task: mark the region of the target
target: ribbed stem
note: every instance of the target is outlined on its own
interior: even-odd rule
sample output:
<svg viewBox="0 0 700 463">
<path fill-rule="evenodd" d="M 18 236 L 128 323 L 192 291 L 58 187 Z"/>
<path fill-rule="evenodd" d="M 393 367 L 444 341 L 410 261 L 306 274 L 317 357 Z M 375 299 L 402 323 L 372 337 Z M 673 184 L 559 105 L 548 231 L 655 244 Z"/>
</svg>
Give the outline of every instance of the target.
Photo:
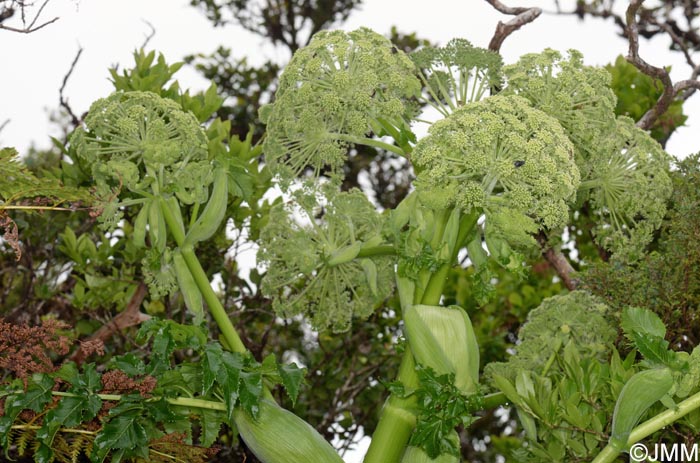
<svg viewBox="0 0 700 463">
<path fill-rule="evenodd" d="M 415 425 L 415 399 L 402 399 L 392 395 L 387 401 L 383 409 L 376 429 L 372 437 L 372 441 L 363 463 L 399 463 L 402 457 Z M 457 256 L 458 250 L 465 238 L 477 223 L 478 213 L 474 212 L 462 217 L 455 243 L 450 243 L 453 247 L 454 251 L 449 262 L 444 264 L 434 273 L 427 271 L 422 272 L 421 278 L 425 283 L 424 288 L 420 288 L 416 285 L 413 302 L 428 305 L 438 305 L 451 267 Z M 397 379 L 407 388 L 415 388 L 419 386 L 419 380 L 415 368 L 415 361 L 408 345 L 404 352 Z M 435 218 L 435 231 L 431 245 L 434 249 L 438 249 L 444 239 L 445 229 L 451 210 L 446 210 L 439 212 Z M 408 308 L 402 307 L 404 311 Z"/>
<path fill-rule="evenodd" d="M 396 255 L 396 248 L 392 245 L 381 245 L 377 246 L 362 248 L 359 252 L 357 256 L 358 258 L 379 256 L 383 256 Z"/>
<path fill-rule="evenodd" d="M 190 245 L 181 248 L 182 255 L 202 295 L 228 346 L 234 352 L 245 353 L 247 350 L 234 327 L 218 297 L 211 286 L 211 284 L 205 272 L 196 256 L 192 247 Z"/>
<path fill-rule="evenodd" d="M 371 443 L 363 463 L 396 463 L 400 462 L 416 423 L 416 418 L 414 412 L 416 401 L 414 397 L 402 398 L 392 395 L 387 400 L 381 412 L 381 416 L 373 435 Z M 418 386 L 418 380 L 415 370 L 415 365 L 412 354 L 407 346 L 402 359 L 397 379 L 407 388 L 414 388 Z"/>
<path fill-rule="evenodd" d="M 192 246 L 190 245 L 183 246 L 186 237 L 179 227 L 176 219 L 168 207 L 163 198 L 159 198 L 159 205 L 163 213 L 166 223 L 178 246 L 181 246 L 181 253 L 201 293 L 229 348 L 234 352 L 245 353 L 246 349 L 234 327 L 218 297 L 212 288 L 209 280 L 196 255 Z"/>
<path fill-rule="evenodd" d="M 685 400 L 677 404 L 674 409 L 669 409 L 660 413 L 634 428 L 630 434 L 626 446 L 630 446 L 667 426 L 700 407 L 700 391 Z M 595 458 L 591 463 L 613 463 L 622 450 L 610 444 L 608 444 Z"/>
</svg>

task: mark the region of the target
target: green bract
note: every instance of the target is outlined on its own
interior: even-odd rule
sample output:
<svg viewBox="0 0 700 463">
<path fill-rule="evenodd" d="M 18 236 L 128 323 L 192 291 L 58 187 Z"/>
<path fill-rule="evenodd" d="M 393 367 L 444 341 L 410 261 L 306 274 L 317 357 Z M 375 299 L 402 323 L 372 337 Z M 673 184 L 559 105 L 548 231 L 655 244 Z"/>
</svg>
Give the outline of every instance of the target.
<svg viewBox="0 0 700 463">
<path fill-rule="evenodd" d="M 589 179 L 581 184 L 581 197 L 589 202 L 591 211 L 595 217 L 594 235 L 597 242 L 603 247 L 626 257 L 633 257 L 651 241 L 653 231 L 660 226 L 666 212 L 666 204 L 672 193 L 672 185 L 669 173 L 671 158 L 654 139 L 641 129 L 637 128 L 632 120 L 626 117 L 618 117 L 614 131 L 603 142 L 600 147 L 605 150 L 606 156 L 590 166 Z"/>
<path fill-rule="evenodd" d="M 344 164 L 348 147 L 354 143 L 362 143 L 371 132 L 380 133 L 383 126 L 404 127 L 411 111 L 406 98 L 416 95 L 420 88 L 413 64 L 407 56 L 392 45 L 389 40 L 366 28 L 347 33 L 342 31 L 325 31 L 317 33 L 308 46 L 297 51 L 281 76 L 275 102 L 261 109 L 261 117 L 267 125 L 267 136 L 264 146 L 266 162 L 286 180 L 293 178 L 309 166 L 317 173 L 328 165 L 334 173 Z"/>
<path fill-rule="evenodd" d="M 601 155 L 605 155 L 600 146 L 600 141 L 614 127 L 616 98 L 610 87 L 611 75 L 604 69 L 583 65 L 582 53 L 570 49 L 568 59 L 564 59 L 560 53 L 554 50 L 547 49 L 541 53 L 523 55 L 515 65 L 505 66 L 503 70 L 507 78 L 506 94 L 513 93 L 525 98 L 535 107 L 545 112 L 559 121 L 574 144 L 576 156 L 582 179 L 586 181 L 589 167 L 596 163 Z"/>
<path fill-rule="evenodd" d="M 317 220 L 316 199 L 303 193 L 297 195 L 298 210 L 288 207 L 278 206 L 271 211 L 268 224 L 262 232 L 259 259 L 268 269 L 261 288 L 263 293 L 273 298 L 273 307 L 280 316 L 287 317 L 303 313 L 309 318 L 316 329 L 348 330 L 352 316 L 367 317 L 372 313 L 375 305 L 391 292 L 393 281 L 393 259 L 389 257 L 358 258 L 363 244 L 381 242 L 382 218 L 361 191 L 331 194 L 328 204 L 323 208 L 323 217 Z"/>
<path fill-rule="evenodd" d="M 453 39 L 443 48 L 426 47 L 411 54 L 411 58 L 420 70 L 420 76 L 425 86 L 423 99 L 438 111 L 442 116 L 446 116 L 458 108 L 468 103 L 481 100 L 485 94 L 491 87 L 500 85 L 502 79 L 501 72 L 502 59 L 497 53 L 473 46 L 470 42 L 464 39 Z"/>
<path fill-rule="evenodd" d="M 495 96 L 459 109 L 430 127 L 428 136 L 420 140 L 411 156 L 417 171 L 416 188 L 423 203 L 437 209 L 455 206 L 467 211 L 477 208 L 485 212 L 487 224 L 500 232 L 505 239 L 523 229 L 552 228 L 565 224 L 568 214 L 567 201 L 573 197 L 579 182 L 579 172 L 573 160 L 572 145 L 557 121 L 540 111 L 531 107 L 525 99 L 515 96 Z M 508 224 L 514 221 L 519 224 L 516 231 Z M 523 239 L 514 235 L 515 242 Z"/>
<path fill-rule="evenodd" d="M 193 115 L 184 111 L 177 103 L 150 92 L 117 92 L 93 103 L 85 120 L 85 128 L 78 128 L 71 139 L 71 143 L 80 159 L 91 172 L 100 192 L 109 191 L 111 186 L 122 185 L 128 190 L 137 193 L 150 190 L 156 193 L 168 192 L 176 194 L 181 202 L 188 204 L 207 201 L 208 184 L 212 181 L 212 171 L 208 158 L 206 135 Z"/>
</svg>

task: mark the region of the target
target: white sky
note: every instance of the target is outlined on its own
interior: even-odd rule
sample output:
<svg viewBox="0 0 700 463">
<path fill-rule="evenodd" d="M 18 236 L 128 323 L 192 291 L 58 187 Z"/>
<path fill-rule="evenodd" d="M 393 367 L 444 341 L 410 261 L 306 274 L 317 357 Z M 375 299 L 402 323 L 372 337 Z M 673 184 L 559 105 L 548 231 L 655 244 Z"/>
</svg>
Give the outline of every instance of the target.
<svg viewBox="0 0 700 463">
<path fill-rule="evenodd" d="M 35 33 L 24 35 L 0 30 L 0 125 L 7 119 L 12 120 L 0 134 L 0 146 L 15 146 L 21 154 L 33 143 L 39 147 L 50 146 L 48 135 L 59 135 L 49 124 L 47 110 L 58 108 L 58 93 L 63 78 L 80 46 L 84 48 L 82 56 L 68 84 L 65 94 L 77 115 L 83 113 L 95 99 L 105 96 L 112 90 L 107 69 L 117 63 L 122 68 L 132 66 L 132 51 L 141 46 L 150 29 L 144 21 L 150 22 L 157 32 L 148 47 L 162 52 L 171 64 L 188 54 L 213 52 L 219 45 L 230 47 L 236 57 L 248 56 L 252 65 L 268 59 L 287 60 L 286 50 L 265 46 L 262 39 L 235 27 L 213 28 L 202 13 L 189 6 L 187 0 L 52 0 L 44 12 L 43 19 L 61 16 L 59 21 Z M 351 30 L 364 25 L 386 35 L 394 24 L 403 32 L 417 32 L 419 37 L 443 44 L 453 37 L 465 37 L 477 46 L 487 47 L 498 19 L 510 19 L 497 13 L 484 0 L 366 0 L 342 27 Z M 583 52 L 587 64 L 604 64 L 614 61 L 617 55 L 626 53 L 626 43 L 616 35 L 617 28 L 610 22 L 588 20 L 583 24 L 573 17 L 545 15 L 516 32 L 505 41 L 502 51 L 506 63 L 514 62 L 522 53 L 541 51 L 545 46 L 563 50 L 575 48 Z M 669 153 L 682 157 L 700 149 L 694 127 L 700 126 L 700 95 L 696 95 L 686 105 L 686 113 L 690 115 L 687 126 L 674 135 L 667 146 Z M 666 38 L 652 42 L 642 41 L 641 56 L 654 65 L 673 65 L 673 80 L 684 78 L 690 73 L 680 54 L 668 52 Z M 176 75 L 182 87 L 200 90 L 209 86 L 194 70 L 184 68 Z M 360 452 L 345 456 L 348 463 L 360 462 Z M 554 2 L 550 0 L 528 3 L 551 9 Z"/>
</svg>

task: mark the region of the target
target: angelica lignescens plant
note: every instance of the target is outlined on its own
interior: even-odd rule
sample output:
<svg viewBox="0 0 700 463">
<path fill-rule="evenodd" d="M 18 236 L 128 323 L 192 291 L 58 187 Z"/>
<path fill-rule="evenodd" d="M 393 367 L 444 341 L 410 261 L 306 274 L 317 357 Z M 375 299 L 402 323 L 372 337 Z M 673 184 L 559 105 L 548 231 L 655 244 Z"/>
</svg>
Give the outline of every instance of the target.
<svg viewBox="0 0 700 463">
<path fill-rule="evenodd" d="M 160 296 L 179 288 L 196 324 L 202 323 L 204 300 L 220 329 L 227 348 L 238 354 L 247 355 L 247 351 L 193 250 L 197 243 L 210 238 L 221 225 L 229 198 L 229 176 L 246 174 L 228 168 L 237 154 L 215 145 L 216 158 L 211 159 L 207 137 L 194 116 L 173 102 L 150 92 L 117 92 L 111 96 L 93 103 L 84 128 L 78 129 L 71 139 L 71 146 L 93 175 L 99 192 L 106 196 L 112 207 L 104 209 L 103 214 L 114 213 L 115 209 L 141 206 L 134 220 L 134 241 L 138 247 L 144 247 L 146 228 L 150 237 L 150 248 L 144 261 L 144 278 L 152 284 L 152 294 Z M 238 397 L 239 373 L 234 373 L 238 361 L 222 352 L 220 346 L 214 346 L 207 352 L 202 395 L 208 395 L 215 381 L 222 382 L 224 402 L 212 405 L 186 399 L 172 403 L 203 408 L 212 407 L 227 411 L 230 425 L 247 429 L 241 436 L 265 463 L 300 461 L 313 456 L 314 451 L 327 462 L 332 456 L 339 458 L 332 448 L 311 426 L 272 403 L 264 406 L 266 413 L 259 413 L 262 398 L 271 399 L 271 394 L 260 382 L 247 392 L 250 400 L 245 406 Z M 278 443 L 265 438 L 264 431 L 271 435 L 279 431 L 276 427 L 279 417 L 291 415 L 285 427 L 290 442 L 304 442 L 304 452 L 281 448 Z M 251 151 L 250 138 L 243 142 L 231 143 L 231 151 Z M 193 205 L 187 226 L 182 216 L 182 205 Z M 176 247 L 168 246 L 169 236 L 173 237 Z M 294 368 L 283 374 L 298 376 Z M 234 413 L 234 407 L 245 408 L 239 413 Z M 108 448 L 101 448 L 100 452 L 107 454 Z M 199 213 L 199 205 L 204 203 L 204 209 Z M 114 227 L 115 217 L 108 220 Z M 160 269 L 152 276 L 153 267 Z"/>
<path fill-rule="evenodd" d="M 444 47 L 426 47 L 412 53 L 410 57 L 419 69 L 419 76 L 424 86 L 422 100 L 435 109 L 444 117 L 460 107 L 472 102 L 481 100 L 490 89 L 500 86 L 502 82 L 501 68 L 503 59 L 497 53 L 474 46 L 468 41 L 464 39 L 453 39 Z"/>
<path fill-rule="evenodd" d="M 637 127 L 631 119 L 621 116 L 616 121 L 614 133 L 610 133 L 602 142 L 607 155 L 591 166 L 589 178 L 581 184 L 581 197 L 589 202 L 593 214 L 599 217 L 593 230 L 597 242 L 606 249 L 623 258 L 635 260 L 640 256 L 640 251 L 653 239 L 653 233 L 661 224 L 666 213 L 666 204 L 672 193 L 671 180 L 669 174 L 670 156 L 645 132 Z"/>
<path fill-rule="evenodd" d="M 629 121 L 621 118 L 611 131 L 613 97 L 602 72 L 582 65 L 581 55 L 571 51 L 567 61 L 553 51 L 528 56 L 506 71 L 507 86 L 503 94 L 486 97 L 486 90 L 497 91 L 502 79 L 499 56 L 460 40 L 415 54 L 415 63 L 385 39 L 366 28 L 351 32 L 322 32 L 296 54 L 282 76 L 275 100 L 260 112 L 268 127 L 263 147 L 264 160 L 287 195 L 270 212 L 260 236 L 259 260 L 267 269 L 260 287 L 280 317 L 304 315 L 316 330 L 346 331 L 354 318 L 367 318 L 396 288 L 402 320 L 401 365 L 381 413 L 365 463 L 457 462 L 460 457 L 455 425 L 470 426 L 476 412 L 503 401 L 504 394 L 524 411 L 534 393 L 552 392 L 546 371 L 577 378 L 572 366 L 598 367 L 614 334 L 608 325 L 608 313 L 583 292 L 548 301 L 535 311 L 524 331 L 520 357 L 511 363 L 521 369 L 515 378 L 500 364 L 492 367 L 497 397 L 484 396 L 476 332 L 465 309 L 445 302 L 443 295 L 449 272 L 465 252 L 478 278 L 491 261 L 518 273 L 525 268 L 520 250 L 538 249 L 534 234 L 559 231 L 571 221 L 571 206 L 586 201 L 600 225 L 595 234 L 613 250 L 642 246 L 664 213 L 666 155 Z M 144 276 L 152 281 L 153 294 L 162 295 L 179 288 L 199 324 L 205 302 L 222 332 L 225 347 L 244 356 L 238 357 L 197 338 L 202 367 L 196 386 L 181 385 L 192 397 L 181 398 L 164 388 L 167 403 L 221 411 L 264 463 L 305 461 L 315 449 L 320 462 L 341 460 L 312 428 L 274 404 L 259 372 L 267 369 L 298 391 L 299 372 L 271 371 L 269 361 L 254 365 L 194 252 L 198 243 L 211 237 L 224 220 L 234 171 L 228 165 L 236 150 L 221 145 L 218 133 L 207 132 L 177 104 L 146 92 L 119 92 L 94 104 L 86 123 L 71 139 L 71 148 L 95 180 L 109 227 L 118 226 L 123 209 L 141 207 L 132 216 L 136 249 L 148 248 Z M 344 161 L 355 143 L 378 147 L 409 159 L 415 172 L 415 189 L 395 209 L 381 213 L 360 190 L 339 191 Z M 413 102 L 422 99 L 436 106 L 444 118 L 432 124 L 427 135 L 417 142 L 409 124 L 418 119 Z M 174 343 L 166 356 L 154 353 L 158 371 L 167 370 Z M 534 414 L 520 415 L 528 435 L 535 433 Z M 556 339 L 555 350 L 536 350 L 543 336 Z M 315 175 L 296 189 L 292 188 L 309 168 Z M 630 414 L 621 436 L 633 435 Z M 13 414 L 24 406 L 15 390 Z M 47 404 L 52 394 L 47 380 L 42 392 Z M 163 336 L 176 325 L 151 329 Z M 280 440 L 274 437 L 288 427 L 294 428 Z M 646 197 L 652 209 L 637 206 Z M 598 329 L 583 332 L 591 322 Z"/>
<path fill-rule="evenodd" d="M 308 46 L 301 49 L 294 55 L 282 74 L 274 102 L 261 110 L 261 119 L 268 125 L 264 149 L 266 162 L 274 169 L 287 171 L 282 179 L 291 179 L 309 166 L 317 176 L 325 167 L 336 173 L 344 164 L 348 148 L 354 144 L 365 144 L 386 149 L 404 155 L 403 149 L 370 137 L 371 133 L 408 133 L 407 121 L 412 115 L 413 107 L 408 98 L 417 95 L 421 86 L 414 74 L 413 64 L 404 53 L 400 52 L 384 37 L 366 28 L 351 32 L 323 31 L 315 35 Z"/>
<path fill-rule="evenodd" d="M 375 306 L 388 296 L 393 287 L 392 274 L 393 259 L 388 256 L 368 257 L 392 249 L 382 245 L 383 218 L 362 192 L 356 191 L 335 193 L 326 188 L 326 203 L 320 217 L 316 194 L 299 190 L 294 196 L 294 203 L 276 206 L 270 213 L 270 223 L 263 231 L 261 240 L 264 244 L 259 255 L 260 262 L 270 267 L 263 282 L 262 290 L 273 297 L 273 308 L 281 315 L 287 317 L 299 314 L 305 314 L 317 329 L 348 330 L 352 316 L 366 318 L 373 312 Z M 298 215 L 292 210 L 295 203 L 298 207 Z"/>
<path fill-rule="evenodd" d="M 478 393 L 478 350 L 469 319 L 461 308 L 439 306 L 446 275 L 464 244 L 476 243 L 469 252 L 474 263 L 489 259 L 481 243 L 485 237 L 489 251 L 504 266 L 518 271 L 523 265 L 511 248 L 535 245 L 532 235 L 540 229 L 561 227 L 568 218 L 568 202 L 573 200 L 580 179 L 571 143 L 557 120 L 532 106 L 519 96 L 492 97 L 478 102 L 490 84 L 498 82 L 500 57 L 462 41 L 453 41 L 444 49 L 423 51 L 416 60 L 432 67 L 423 71 L 423 81 L 433 87 L 428 94 L 437 104 L 445 105 L 445 118 L 431 126 L 429 135 L 412 147 L 411 161 L 417 173 L 416 190 L 391 214 L 382 239 L 379 220 L 372 225 L 370 233 L 360 233 L 374 217 L 373 206 L 358 193 L 328 193 L 334 182 L 325 185 L 328 209 L 321 225 L 312 212 L 320 205 L 313 196 L 297 195 L 296 200 L 310 224 L 302 228 L 284 207 L 277 208 L 263 235 L 259 256 L 269 267 L 261 289 L 271 296 L 280 316 L 305 312 L 317 328 L 347 328 L 351 316 L 367 316 L 386 291 L 372 292 L 372 279 L 389 280 L 374 273 L 395 273 L 408 340 L 398 380 L 409 390 L 423 387 L 415 369 L 416 363 L 450 379 L 465 398 Z M 330 73 L 324 57 L 329 51 L 314 44 L 299 53 L 309 65 L 301 69 L 293 62 L 290 80 L 283 79 L 274 106 L 267 109 L 268 135 L 264 150 L 283 185 L 289 185 L 306 164 L 313 164 L 317 173 L 323 165 L 340 166 L 348 145 L 335 143 L 348 137 L 328 136 L 327 122 L 355 138 L 367 135 L 383 106 L 379 101 L 366 108 L 345 100 L 345 87 L 338 87 L 337 66 Z M 426 450 L 430 458 L 455 452 L 447 433 L 438 435 L 437 442 L 425 443 L 429 418 L 418 419 L 415 395 L 393 395 L 386 404 L 365 462 L 400 462 L 406 444 Z M 357 68 L 341 66 L 342 82 L 373 82 L 368 73 L 376 72 L 375 61 L 357 61 Z M 390 72 L 380 93 L 396 95 L 396 107 L 407 108 L 406 77 L 397 81 Z M 334 57 L 357 42 L 357 33 L 322 35 L 323 40 L 342 40 L 346 43 L 333 42 Z M 333 157 L 311 159 L 310 153 L 319 153 L 317 140 L 333 141 Z M 353 198 L 354 214 L 334 203 L 344 197 Z M 300 143 L 288 143 L 291 123 L 295 124 Z M 405 139 L 399 131 L 386 130 L 400 147 Z M 359 93 L 376 98 L 376 83 Z M 403 63 L 402 54 L 395 50 L 386 56 Z M 391 50 L 382 40 L 375 41 L 380 50 Z M 339 266 L 333 258 L 341 253 L 344 258 Z M 391 126 L 398 127 L 398 116 L 395 112 Z M 349 122 L 360 121 L 355 130 Z M 326 99 L 329 91 L 338 94 Z M 363 296 L 372 293 L 373 300 Z"/>
<path fill-rule="evenodd" d="M 504 94 L 513 93 L 527 98 L 530 103 L 558 120 L 574 144 L 577 164 L 581 175 L 581 183 L 578 195 L 579 202 L 586 202 L 591 214 L 595 217 L 593 229 L 595 241 L 604 249 L 618 253 L 618 256 L 633 259 L 639 256 L 639 251 L 650 242 L 653 230 L 659 227 L 671 192 L 669 176 L 670 157 L 648 133 L 634 127 L 633 121 L 625 118 L 616 119 L 614 111 L 616 98 L 610 86 L 611 76 L 603 69 L 584 65 L 581 53 L 571 49 L 567 60 L 556 50 L 548 49 L 541 53 L 524 55 L 516 64 L 503 67 L 507 82 Z"/>
<path fill-rule="evenodd" d="M 515 64 L 504 66 L 503 70 L 507 84 L 504 90 L 505 94 L 516 94 L 525 98 L 535 107 L 545 112 L 559 121 L 574 144 L 578 163 L 582 178 L 586 180 L 590 164 L 599 156 L 604 156 L 604 152 L 599 154 L 601 140 L 612 130 L 615 117 L 614 111 L 616 98 L 610 86 L 611 76 L 604 69 L 584 65 L 582 54 L 575 50 L 570 50 L 566 60 L 557 50 L 547 49 L 541 53 L 525 54 Z"/>
</svg>

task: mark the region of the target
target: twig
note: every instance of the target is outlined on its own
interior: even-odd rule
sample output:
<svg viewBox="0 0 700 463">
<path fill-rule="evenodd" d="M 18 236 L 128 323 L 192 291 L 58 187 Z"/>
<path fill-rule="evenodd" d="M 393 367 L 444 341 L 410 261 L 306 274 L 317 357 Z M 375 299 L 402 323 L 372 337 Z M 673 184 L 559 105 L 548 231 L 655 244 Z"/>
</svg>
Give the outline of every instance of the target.
<svg viewBox="0 0 700 463">
<path fill-rule="evenodd" d="M 629 44 L 627 60 L 643 73 L 655 79 L 659 79 L 663 85 L 664 89 L 662 94 L 657 101 L 654 107 L 647 111 L 637 123 L 637 126 L 646 130 L 650 129 L 657 119 L 664 114 L 674 99 L 675 94 L 673 84 L 669 74 L 666 69 L 653 66 L 642 59 L 639 55 L 639 43 L 638 26 L 636 18 L 637 12 L 641 6 L 644 0 L 632 0 L 626 12 L 626 20 L 627 24 L 625 29 Z"/>
<path fill-rule="evenodd" d="M 142 45 L 141 44 L 141 49 L 145 49 L 147 45 L 154 36 L 156 34 L 156 30 L 154 26 L 153 26 L 151 22 L 142 19 L 142 20 L 145 24 L 149 26 L 150 30 L 150 31 L 145 38 L 145 39 Z"/>
<path fill-rule="evenodd" d="M 9 124 L 11 120 L 9 118 L 0 124 L 0 132 Z"/>
<path fill-rule="evenodd" d="M 63 79 L 62 84 L 59 91 L 59 102 L 60 106 L 64 108 L 67 112 L 71 119 L 71 123 L 72 123 L 74 127 L 78 127 L 81 123 L 81 119 L 76 116 L 72 110 L 68 102 L 67 98 L 64 98 L 64 91 L 68 81 L 83 51 L 83 47 L 79 47 L 79 50 L 74 58 L 69 70 L 65 75 Z"/>
<path fill-rule="evenodd" d="M 24 3 L 20 3 L 23 28 L 17 28 L 4 25 L 0 22 L 0 30 L 6 30 L 14 32 L 28 34 L 39 30 L 57 21 L 60 17 L 55 17 L 52 19 L 36 26 L 38 20 L 44 9 L 51 0 L 45 0 L 39 8 L 36 14 L 29 24 L 29 25 L 26 24 L 25 7 Z"/>
<path fill-rule="evenodd" d="M 150 319 L 150 316 L 141 312 L 140 307 L 147 293 L 147 288 L 145 284 L 141 282 L 131 298 L 124 311 L 115 316 L 110 322 L 104 325 L 89 337 L 89 341 L 99 340 L 105 342 L 115 333 L 129 327 L 138 325 Z M 82 350 L 78 349 L 70 358 L 79 364 L 84 360 L 84 354 Z"/>
<path fill-rule="evenodd" d="M 7 30 L 12 32 L 23 33 L 28 34 L 39 30 L 57 21 L 60 17 L 56 17 L 36 27 L 32 28 L 27 28 L 21 29 L 8 26 L 0 24 L 0 30 Z"/>
<path fill-rule="evenodd" d="M 497 10 L 502 13 L 510 15 L 516 15 L 516 17 L 506 23 L 500 21 L 497 25 L 496 30 L 489 44 L 489 49 L 496 52 L 499 51 L 505 39 L 511 34 L 522 27 L 522 26 L 531 22 L 541 15 L 542 11 L 540 8 L 510 7 L 505 6 L 498 0 L 485 0 Z"/>
<path fill-rule="evenodd" d="M 567 289 L 571 291 L 575 290 L 578 285 L 578 280 L 574 279 L 572 275 L 575 273 L 575 269 L 571 265 L 567 258 L 560 252 L 555 250 L 549 245 L 547 237 L 542 231 L 536 237 L 542 251 L 542 254 L 545 259 L 554 269 Z"/>
</svg>

